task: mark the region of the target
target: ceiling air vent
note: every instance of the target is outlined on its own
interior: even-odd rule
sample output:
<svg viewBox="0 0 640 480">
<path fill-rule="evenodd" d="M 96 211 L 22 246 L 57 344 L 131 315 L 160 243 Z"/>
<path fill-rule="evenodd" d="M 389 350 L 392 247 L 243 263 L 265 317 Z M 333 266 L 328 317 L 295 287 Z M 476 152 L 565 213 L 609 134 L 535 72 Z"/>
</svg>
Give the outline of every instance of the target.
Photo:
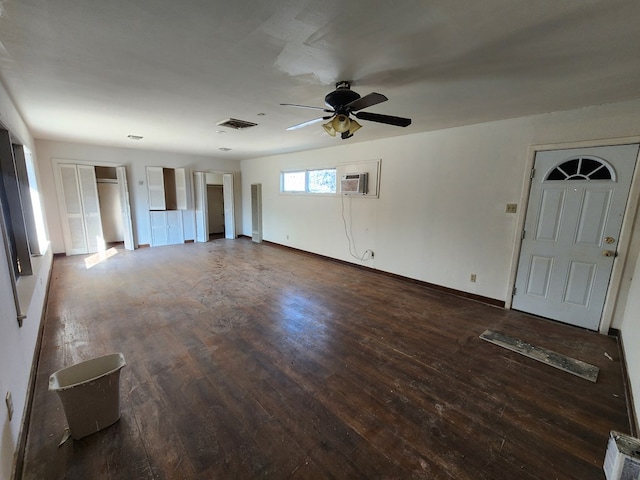
<svg viewBox="0 0 640 480">
<path fill-rule="evenodd" d="M 217 123 L 218 126 L 226 127 L 236 129 L 244 129 L 256 126 L 258 124 L 250 122 L 232 118 L 227 119 L 221 122 Z"/>
</svg>

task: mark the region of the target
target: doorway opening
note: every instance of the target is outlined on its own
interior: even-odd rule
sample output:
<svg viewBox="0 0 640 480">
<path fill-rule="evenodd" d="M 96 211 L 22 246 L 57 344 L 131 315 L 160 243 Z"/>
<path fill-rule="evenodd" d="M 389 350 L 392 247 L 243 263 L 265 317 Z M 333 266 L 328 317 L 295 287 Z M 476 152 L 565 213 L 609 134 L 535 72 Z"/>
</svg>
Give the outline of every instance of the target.
<svg viewBox="0 0 640 480">
<path fill-rule="evenodd" d="M 195 204 L 195 212 L 196 242 L 206 242 L 219 239 L 236 239 L 234 197 L 234 174 L 210 171 L 197 171 L 193 173 Z"/>
</svg>

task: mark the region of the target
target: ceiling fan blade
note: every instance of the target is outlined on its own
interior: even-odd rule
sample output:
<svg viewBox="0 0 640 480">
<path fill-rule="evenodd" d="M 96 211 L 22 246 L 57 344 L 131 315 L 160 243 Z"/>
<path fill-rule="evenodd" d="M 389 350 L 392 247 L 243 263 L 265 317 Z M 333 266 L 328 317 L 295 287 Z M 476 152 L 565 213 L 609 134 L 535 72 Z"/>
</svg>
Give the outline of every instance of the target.
<svg viewBox="0 0 640 480">
<path fill-rule="evenodd" d="M 325 117 L 321 117 L 317 118 L 291 126 L 286 129 L 288 131 L 293 130 L 317 123 L 332 118 L 332 116 L 323 116 Z"/>
<path fill-rule="evenodd" d="M 359 119 L 382 123 L 397 126 L 404 127 L 408 127 L 411 123 L 411 119 L 407 118 L 400 117 L 366 112 L 361 112 L 353 114 Z"/>
<path fill-rule="evenodd" d="M 292 104 L 281 104 L 283 103 L 279 104 L 282 106 L 286 106 L 298 108 L 312 109 L 321 110 L 325 112 L 332 113 L 334 113 L 334 111 L 326 108 L 320 107 L 302 105 Z"/>
<path fill-rule="evenodd" d="M 356 111 L 387 101 L 388 99 L 387 97 L 381 94 L 373 92 L 369 94 L 355 100 L 344 106 L 351 111 Z"/>
</svg>

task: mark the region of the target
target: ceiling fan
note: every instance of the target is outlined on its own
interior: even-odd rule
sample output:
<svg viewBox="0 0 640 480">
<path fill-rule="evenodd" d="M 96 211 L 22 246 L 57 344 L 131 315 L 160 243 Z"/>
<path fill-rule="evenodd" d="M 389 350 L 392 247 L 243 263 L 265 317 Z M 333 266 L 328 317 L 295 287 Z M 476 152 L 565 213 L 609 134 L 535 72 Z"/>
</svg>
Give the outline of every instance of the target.
<svg viewBox="0 0 640 480">
<path fill-rule="evenodd" d="M 374 92 L 362 97 L 357 93 L 351 90 L 349 81 L 336 82 L 336 89 L 325 96 L 325 103 L 328 108 L 291 104 L 279 104 L 285 106 L 320 110 L 329 114 L 287 128 L 287 130 L 293 130 L 327 120 L 329 121 L 323 125 L 324 130 L 331 136 L 335 136 L 340 133 L 342 139 L 350 138 L 361 126 L 356 120 L 349 118 L 352 113 L 357 119 L 365 120 L 397 126 L 406 127 L 411 124 L 411 119 L 400 117 L 359 111 L 365 108 L 387 101 L 387 97 L 379 93 Z"/>
</svg>

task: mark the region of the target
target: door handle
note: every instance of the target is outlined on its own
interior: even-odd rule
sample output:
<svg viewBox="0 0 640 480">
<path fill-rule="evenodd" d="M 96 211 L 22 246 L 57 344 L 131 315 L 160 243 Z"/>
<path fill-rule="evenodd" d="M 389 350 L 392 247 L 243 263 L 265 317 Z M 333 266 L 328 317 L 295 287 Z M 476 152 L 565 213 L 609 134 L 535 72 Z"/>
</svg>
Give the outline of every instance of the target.
<svg viewBox="0 0 640 480">
<path fill-rule="evenodd" d="M 617 256 L 616 252 L 612 250 L 604 250 L 602 253 L 603 256 L 608 257 L 613 257 Z"/>
<path fill-rule="evenodd" d="M 605 237 L 605 243 L 609 244 L 613 244 L 615 242 L 615 238 L 608 236 L 609 237 Z"/>
</svg>

